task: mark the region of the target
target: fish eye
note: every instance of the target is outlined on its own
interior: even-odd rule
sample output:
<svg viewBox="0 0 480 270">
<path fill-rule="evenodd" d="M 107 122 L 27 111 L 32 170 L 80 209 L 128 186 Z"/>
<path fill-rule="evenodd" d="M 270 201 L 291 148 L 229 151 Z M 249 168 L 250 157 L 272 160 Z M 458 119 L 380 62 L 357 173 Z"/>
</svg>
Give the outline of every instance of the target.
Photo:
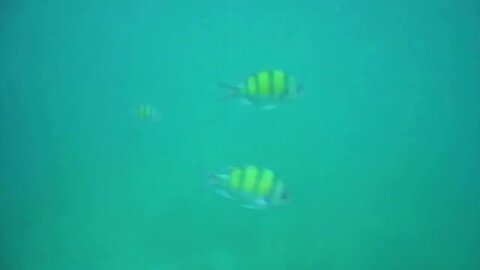
<svg viewBox="0 0 480 270">
<path fill-rule="evenodd" d="M 302 85 L 298 85 L 296 89 L 297 94 L 303 94 L 304 90 L 303 86 Z"/>
<path fill-rule="evenodd" d="M 282 195 L 282 199 L 284 200 L 288 200 L 288 198 L 289 198 L 287 193 L 285 191 Z"/>
</svg>

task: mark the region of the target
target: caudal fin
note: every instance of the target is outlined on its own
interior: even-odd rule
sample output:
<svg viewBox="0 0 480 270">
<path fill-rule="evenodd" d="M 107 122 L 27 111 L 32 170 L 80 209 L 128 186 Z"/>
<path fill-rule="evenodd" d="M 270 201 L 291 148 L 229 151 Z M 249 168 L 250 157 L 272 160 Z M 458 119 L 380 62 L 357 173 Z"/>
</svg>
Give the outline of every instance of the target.
<svg viewBox="0 0 480 270">
<path fill-rule="evenodd" d="M 224 89 L 236 91 L 240 91 L 242 88 L 240 86 L 236 86 L 231 84 L 225 83 L 219 83 L 218 85 L 219 87 Z"/>
<path fill-rule="evenodd" d="M 230 99 L 239 97 L 241 95 L 242 87 L 240 86 L 236 86 L 231 84 L 225 83 L 219 83 L 218 86 L 223 89 L 225 90 L 224 98 L 226 99 Z"/>
<path fill-rule="evenodd" d="M 208 177 L 207 185 L 211 185 L 209 186 L 216 185 L 221 185 L 228 177 L 228 175 L 217 174 L 209 172 L 207 173 Z"/>
<path fill-rule="evenodd" d="M 207 179 L 206 185 L 210 186 L 215 185 L 217 185 L 219 181 L 218 176 L 217 178 L 216 174 L 209 172 L 206 173 L 208 178 Z"/>
</svg>

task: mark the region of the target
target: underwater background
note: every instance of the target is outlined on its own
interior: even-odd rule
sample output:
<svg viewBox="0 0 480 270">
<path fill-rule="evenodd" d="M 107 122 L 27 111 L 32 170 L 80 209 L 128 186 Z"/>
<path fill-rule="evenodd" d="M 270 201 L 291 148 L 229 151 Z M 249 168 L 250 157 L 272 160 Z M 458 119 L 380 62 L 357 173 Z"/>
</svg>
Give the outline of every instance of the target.
<svg viewBox="0 0 480 270">
<path fill-rule="evenodd" d="M 170 270 L 193 269 L 217 270 L 258 269 L 295 270 L 392 269 L 480 270 L 480 2 L 475 0 L 363 0 L 268 0 L 197 0 L 157 1 L 109 0 L 57 1 L 9 0 L 0 2 L 0 269 L 141 269 Z M 292 203 L 263 211 L 248 210 L 217 196 L 205 185 L 208 173 L 237 164 L 252 164 L 273 169 L 288 186 Z M 224 82 L 236 84 L 255 71 L 281 67 L 304 84 L 304 97 L 269 111 L 241 105 L 225 97 L 218 84 Z M 131 112 L 144 103 L 157 109 L 161 117 L 157 122 L 144 121 Z"/>
</svg>

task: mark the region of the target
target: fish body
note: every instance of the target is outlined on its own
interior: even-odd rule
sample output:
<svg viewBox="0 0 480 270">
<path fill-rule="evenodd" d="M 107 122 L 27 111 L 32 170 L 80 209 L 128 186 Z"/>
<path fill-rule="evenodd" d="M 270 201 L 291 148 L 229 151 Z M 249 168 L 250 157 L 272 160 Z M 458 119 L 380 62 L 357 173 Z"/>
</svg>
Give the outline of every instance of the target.
<svg viewBox="0 0 480 270">
<path fill-rule="evenodd" d="M 161 116 L 157 109 L 154 106 L 146 104 L 141 104 L 143 105 L 140 105 L 134 110 L 134 114 L 140 119 L 146 121 L 157 122 L 160 118 Z"/>
<path fill-rule="evenodd" d="M 289 198 L 284 184 L 271 169 L 261 168 L 247 164 L 246 166 L 232 167 L 224 174 L 216 174 L 212 175 L 211 184 L 217 192 L 222 196 L 235 201 L 248 208 L 257 209 L 265 209 L 271 207 L 285 204 Z"/>
<path fill-rule="evenodd" d="M 257 105 L 265 109 L 270 109 L 275 107 L 284 101 L 295 99 L 301 95 L 303 90 L 302 87 L 294 77 L 282 70 L 277 69 L 265 70 L 254 73 L 247 77 L 244 82 L 236 86 L 225 84 L 221 85 L 222 87 L 232 89 L 232 95 L 241 98 L 244 103 Z"/>
</svg>

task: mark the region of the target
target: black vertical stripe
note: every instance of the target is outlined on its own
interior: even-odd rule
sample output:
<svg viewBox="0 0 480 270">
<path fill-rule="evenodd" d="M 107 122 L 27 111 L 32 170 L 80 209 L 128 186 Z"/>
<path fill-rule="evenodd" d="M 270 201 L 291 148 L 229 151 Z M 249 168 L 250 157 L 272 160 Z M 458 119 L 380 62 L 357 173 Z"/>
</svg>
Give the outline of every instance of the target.
<svg viewBox="0 0 480 270">
<path fill-rule="evenodd" d="M 288 73 L 284 72 L 285 76 L 284 77 L 284 82 L 285 88 L 280 97 L 282 99 L 283 99 L 287 98 L 291 90 L 290 89 L 290 77 Z"/>
</svg>

